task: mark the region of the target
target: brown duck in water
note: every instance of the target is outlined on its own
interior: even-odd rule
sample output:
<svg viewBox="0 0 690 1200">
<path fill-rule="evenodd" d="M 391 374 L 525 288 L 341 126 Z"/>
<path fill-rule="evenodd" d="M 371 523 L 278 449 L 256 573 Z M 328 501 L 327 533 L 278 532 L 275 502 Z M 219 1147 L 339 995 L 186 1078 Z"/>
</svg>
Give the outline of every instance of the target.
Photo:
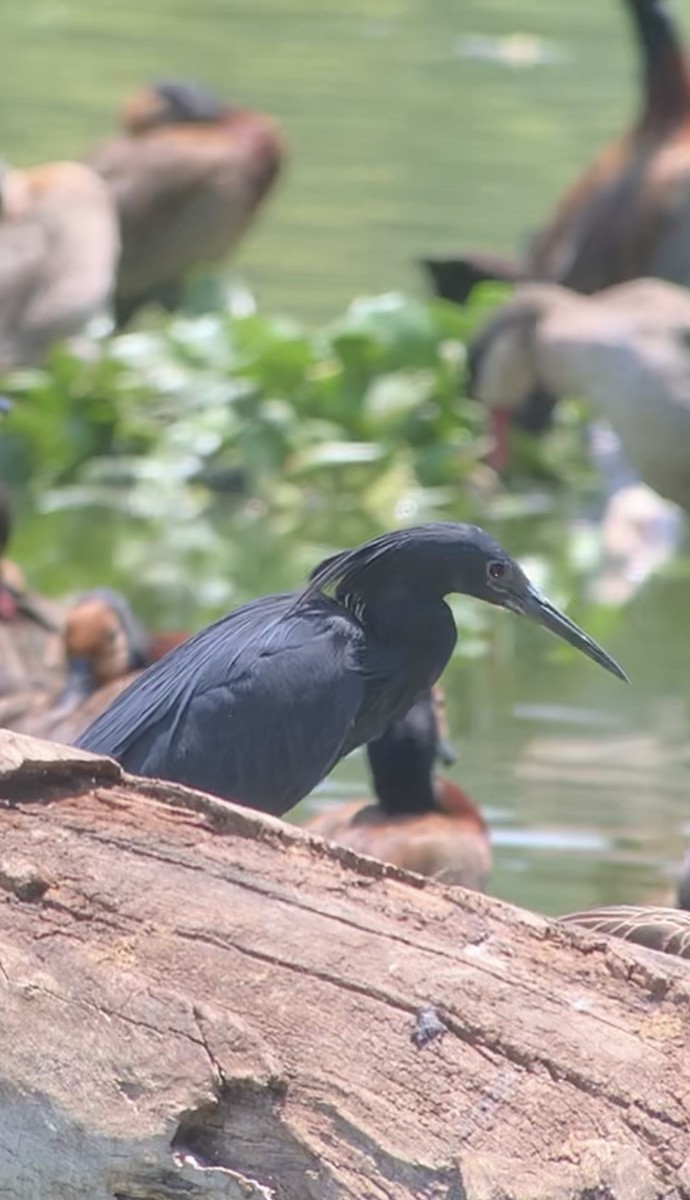
<svg viewBox="0 0 690 1200">
<path fill-rule="evenodd" d="M 78 333 L 92 317 L 108 307 L 114 282 L 119 243 L 117 220 L 110 194 L 100 177 L 81 163 L 57 162 L 20 170 L 0 166 L 0 371 L 39 363 L 53 342 Z"/>
<path fill-rule="evenodd" d="M 625 0 L 640 50 L 642 65 L 642 99 L 640 111 L 629 131 L 602 149 L 560 200 L 553 215 L 534 239 L 523 260 L 510 262 L 495 255 L 471 254 L 460 257 L 424 261 L 438 294 L 463 304 L 475 283 L 487 280 L 519 281 L 542 280 L 554 281 L 586 294 L 643 276 L 654 276 L 678 283 L 690 283 L 690 71 L 685 52 L 664 0 Z"/>
<path fill-rule="evenodd" d="M 690 914 L 676 909 L 621 905 L 614 905 L 559 917 L 558 921 L 626 940 L 661 952 L 690 960 Z"/>
<path fill-rule="evenodd" d="M 96 589 L 81 596 L 66 610 L 62 635 L 65 670 L 62 687 L 44 700 L 42 705 L 11 725 L 18 731 L 65 742 L 77 735 L 90 719 L 90 706 L 99 695 L 107 693 L 107 704 L 131 678 L 130 672 L 144 665 L 143 637 L 124 599 L 108 589 Z"/>
<path fill-rule="evenodd" d="M 509 417 L 529 395 L 542 389 L 556 399 L 572 395 L 589 401 L 596 415 L 606 418 L 617 434 L 623 454 L 639 478 L 662 497 L 690 510 L 690 292 L 659 280 L 641 279 L 585 297 L 553 284 L 520 285 L 511 300 L 495 312 L 473 340 L 468 352 L 468 383 L 470 394 L 491 407 L 496 445 L 494 464 L 500 470 L 507 460 Z"/>
<path fill-rule="evenodd" d="M 439 688 L 425 693 L 403 718 L 392 724 L 383 735 L 365 746 L 377 801 L 361 800 L 340 806 L 308 820 L 304 827 L 331 841 L 402 868 L 449 883 L 484 891 L 491 865 L 488 829 L 480 811 L 464 792 L 451 780 L 433 775 L 436 759 L 442 755 L 447 762 L 450 756 L 441 737 L 442 699 Z"/>
<path fill-rule="evenodd" d="M 175 308 L 184 277 L 197 266 L 218 264 L 235 249 L 275 182 L 284 158 L 284 145 L 275 121 L 260 112 L 221 103 L 213 94 L 194 82 L 170 81 L 147 86 L 127 101 L 122 110 L 122 133 L 93 151 L 87 162 L 108 184 L 119 214 L 123 247 L 116 284 L 116 315 L 122 326 L 141 305 L 153 300 Z"/>
<path fill-rule="evenodd" d="M 126 600 L 116 592 L 106 587 L 88 591 L 76 599 L 66 612 L 63 635 L 66 680 L 58 694 L 46 701 L 40 711 L 35 711 L 12 726 L 19 731 L 69 744 L 135 679 L 139 672 L 187 638 L 187 633 L 164 633 L 149 637 L 138 624 Z"/>
</svg>

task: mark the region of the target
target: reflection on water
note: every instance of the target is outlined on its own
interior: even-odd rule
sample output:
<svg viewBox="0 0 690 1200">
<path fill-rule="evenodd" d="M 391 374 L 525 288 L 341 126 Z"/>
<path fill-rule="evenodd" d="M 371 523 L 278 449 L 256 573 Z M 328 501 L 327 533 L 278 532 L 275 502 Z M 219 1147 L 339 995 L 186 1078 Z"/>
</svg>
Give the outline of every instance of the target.
<svg viewBox="0 0 690 1200">
<path fill-rule="evenodd" d="M 110 131 L 119 99 L 144 78 L 197 76 L 223 93 L 280 116 L 292 145 L 292 163 L 280 193 L 249 239 L 239 261 L 263 305 L 324 319 L 358 293 L 422 286 L 413 263 L 418 255 L 465 244 L 510 250 L 533 227 L 590 152 L 620 128 L 633 106 L 634 58 L 620 5 L 583 0 L 577 5 L 505 0 L 360 0 L 346 7 L 323 0 L 203 0 L 183 7 L 166 1 L 32 0 L 4 6 L 0 69 L 0 156 L 22 163 L 76 154 Z M 497 894 L 538 909 L 563 912 L 609 902 L 637 902 L 668 886 L 668 870 L 682 859 L 690 818 L 688 755 L 690 564 L 683 559 L 665 577 L 650 580 L 621 614 L 576 603 L 569 611 L 618 658 L 632 679 L 628 689 L 559 646 L 549 636 L 508 615 L 467 609 L 473 637 L 489 642 L 484 658 L 457 657 L 447 674 L 449 717 L 460 760 L 451 771 L 485 809 L 495 831 Z M 365 519 L 348 513 L 315 512 L 307 529 L 286 514 L 227 510 L 209 524 L 174 513 L 165 532 L 116 511 L 50 513 L 24 523 L 15 550 L 37 585 L 53 595 L 97 582 L 122 586 L 156 627 L 195 627 L 245 598 L 298 584 L 322 554 L 372 535 Z M 550 563 L 547 583 L 557 602 L 568 598 L 573 583 L 563 568 L 563 524 L 536 509 L 532 516 L 492 526 L 510 550 Z M 365 788 L 364 757 L 355 754 L 322 789 L 317 799 Z M 675 7 L 687 26 L 690 4 Z"/>
</svg>

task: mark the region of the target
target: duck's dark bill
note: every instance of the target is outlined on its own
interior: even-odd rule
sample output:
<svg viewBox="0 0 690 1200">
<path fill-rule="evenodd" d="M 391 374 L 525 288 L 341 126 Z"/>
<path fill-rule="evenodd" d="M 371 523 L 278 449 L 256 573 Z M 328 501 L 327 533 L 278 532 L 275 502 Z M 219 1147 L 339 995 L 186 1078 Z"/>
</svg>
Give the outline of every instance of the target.
<svg viewBox="0 0 690 1200">
<path fill-rule="evenodd" d="M 629 682 L 627 675 L 612 657 L 590 637 L 556 608 L 534 588 L 518 598 L 519 610 L 522 614 L 570 644 L 622 681 Z"/>
</svg>

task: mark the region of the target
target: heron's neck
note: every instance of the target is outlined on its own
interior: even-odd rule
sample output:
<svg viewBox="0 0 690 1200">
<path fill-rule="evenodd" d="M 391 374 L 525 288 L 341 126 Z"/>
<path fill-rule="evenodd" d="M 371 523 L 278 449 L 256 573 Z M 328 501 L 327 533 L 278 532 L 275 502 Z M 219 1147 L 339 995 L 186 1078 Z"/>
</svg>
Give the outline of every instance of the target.
<svg viewBox="0 0 690 1200">
<path fill-rule="evenodd" d="M 418 691 L 435 683 L 445 667 L 453 651 L 457 638 L 455 622 L 449 607 L 440 596 L 423 590 L 411 591 L 407 580 L 400 586 L 392 584 L 367 599 L 361 610 L 360 618 L 382 647 L 401 654 L 401 668 L 415 674 L 420 672 Z"/>
</svg>

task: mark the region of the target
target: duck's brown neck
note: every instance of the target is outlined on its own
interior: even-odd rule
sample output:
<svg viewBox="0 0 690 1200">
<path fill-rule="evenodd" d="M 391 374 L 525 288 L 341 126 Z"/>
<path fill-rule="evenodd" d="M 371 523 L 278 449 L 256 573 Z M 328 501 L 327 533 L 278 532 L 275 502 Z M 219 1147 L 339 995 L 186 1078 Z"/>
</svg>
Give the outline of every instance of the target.
<svg viewBox="0 0 690 1200">
<path fill-rule="evenodd" d="M 93 683 L 98 686 L 106 684 L 126 674 L 130 667 L 130 653 L 127 637 L 124 630 L 119 629 L 112 643 L 91 661 L 91 671 Z"/>
<path fill-rule="evenodd" d="M 644 88 L 643 104 L 636 130 L 639 136 L 662 133 L 690 116 L 690 72 L 679 36 L 662 0 L 628 0 L 630 10 L 637 32 L 641 51 Z"/>
</svg>

